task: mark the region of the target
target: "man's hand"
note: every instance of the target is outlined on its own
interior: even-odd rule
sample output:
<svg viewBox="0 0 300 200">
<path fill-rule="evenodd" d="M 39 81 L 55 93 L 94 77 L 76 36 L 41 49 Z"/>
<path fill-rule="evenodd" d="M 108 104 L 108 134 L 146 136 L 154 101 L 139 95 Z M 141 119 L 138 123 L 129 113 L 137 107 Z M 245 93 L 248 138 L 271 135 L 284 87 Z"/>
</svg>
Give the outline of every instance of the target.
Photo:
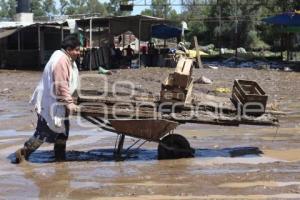
<svg viewBox="0 0 300 200">
<path fill-rule="evenodd" d="M 74 113 L 79 111 L 79 107 L 73 103 L 68 104 L 66 105 L 67 111 L 69 114 Z"/>
</svg>

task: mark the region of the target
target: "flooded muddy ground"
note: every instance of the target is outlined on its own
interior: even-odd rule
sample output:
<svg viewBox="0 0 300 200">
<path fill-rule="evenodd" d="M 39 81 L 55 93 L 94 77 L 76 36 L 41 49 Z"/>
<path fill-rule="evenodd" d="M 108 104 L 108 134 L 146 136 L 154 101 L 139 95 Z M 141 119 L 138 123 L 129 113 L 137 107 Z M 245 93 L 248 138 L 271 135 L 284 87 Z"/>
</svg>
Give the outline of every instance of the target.
<svg viewBox="0 0 300 200">
<path fill-rule="evenodd" d="M 32 93 L 40 78 L 42 72 L 0 70 L 0 199 L 131 199 L 300 199 L 300 83 L 300 73 L 247 69 L 221 68 L 217 70 L 209 69 L 195 69 L 194 74 L 195 80 L 203 75 L 213 80 L 213 85 L 195 84 L 194 91 L 228 97 L 231 93 L 218 93 L 214 91 L 218 88 L 231 88 L 235 79 L 247 79 L 257 81 L 263 88 L 269 96 L 269 107 L 288 114 L 280 117 L 280 128 L 251 126 L 230 127 L 192 124 L 185 124 L 178 127 L 175 132 L 184 135 L 196 150 L 195 158 L 174 160 L 157 160 L 157 143 L 147 143 L 137 151 L 132 151 L 126 160 L 122 162 L 116 162 L 112 156 L 116 135 L 99 129 L 83 121 L 85 127 L 79 126 L 76 119 L 72 119 L 72 127 L 69 140 L 67 144 L 67 161 L 60 163 L 54 162 L 53 145 L 45 144 L 31 156 L 29 161 L 17 166 L 9 162 L 14 158 L 14 151 L 22 146 L 24 142 L 34 131 L 36 120 L 36 116 L 28 102 Z M 155 94 L 159 92 L 161 83 L 173 69 L 153 68 L 146 69 L 120 70 L 107 77 L 108 85 L 121 80 L 128 80 L 133 82 L 136 90 Z M 86 89 L 101 89 L 104 83 L 93 80 L 99 78 L 96 73 L 82 72 L 87 78 L 83 78 L 82 87 Z M 131 138 L 126 138 L 125 148 L 137 139 Z M 131 89 L 123 87 L 119 90 Z"/>
</svg>

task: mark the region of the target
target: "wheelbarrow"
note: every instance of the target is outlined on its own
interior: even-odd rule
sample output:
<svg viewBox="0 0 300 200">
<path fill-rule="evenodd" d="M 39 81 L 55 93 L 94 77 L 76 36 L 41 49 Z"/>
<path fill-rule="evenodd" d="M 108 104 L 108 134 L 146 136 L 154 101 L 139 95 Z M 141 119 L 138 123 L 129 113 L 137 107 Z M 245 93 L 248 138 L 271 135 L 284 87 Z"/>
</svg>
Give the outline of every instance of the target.
<svg viewBox="0 0 300 200">
<path fill-rule="evenodd" d="M 158 142 L 158 159 L 167 159 L 184 158 L 193 157 L 195 150 L 190 147 L 190 142 L 183 136 L 173 132 L 180 123 L 173 121 L 161 119 L 114 119 L 106 120 L 102 118 L 90 116 L 81 116 L 95 125 L 104 130 L 118 134 L 115 144 L 114 149 L 114 155 L 117 160 L 122 160 L 122 154 L 127 154 L 135 145 L 137 150 L 143 145 L 147 142 Z M 133 137 L 138 139 L 130 146 L 124 151 L 123 151 L 125 136 Z"/>
<path fill-rule="evenodd" d="M 76 101 L 81 107 L 79 114 L 87 120 L 101 128 L 118 134 L 115 145 L 114 153 L 117 158 L 121 158 L 125 137 L 126 135 L 139 139 L 124 152 L 126 153 L 131 148 L 142 140 L 144 141 L 138 147 L 139 148 L 148 141 L 158 143 L 158 159 L 168 159 L 190 157 L 194 156 L 194 151 L 185 137 L 174 133 L 174 129 L 181 123 L 213 124 L 217 125 L 236 126 L 240 124 L 259 125 L 269 125 L 273 126 L 278 124 L 278 119 L 270 113 L 265 111 L 258 116 L 249 116 L 239 115 L 238 110 L 231 101 L 230 99 L 204 95 L 198 96 L 192 93 L 193 86 L 192 69 L 192 60 L 181 58 L 178 63 L 174 73 L 170 74 L 163 83 L 159 98 L 144 96 L 134 96 L 132 99 L 130 95 L 120 98 L 109 95 L 105 96 L 102 95 L 103 91 L 84 91 L 82 90 Z M 249 88 L 249 81 L 242 85 L 245 81 L 240 81 L 243 95 L 237 96 L 242 98 L 242 102 L 246 104 L 249 100 L 253 101 L 253 94 L 248 94 L 250 90 L 258 88 L 262 90 L 258 85 L 251 83 Z M 266 97 L 264 92 L 260 92 L 259 94 L 255 94 L 256 99 L 263 99 L 266 105 Z M 171 109 L 175 105 L 177 109 Z"/>
</svg>

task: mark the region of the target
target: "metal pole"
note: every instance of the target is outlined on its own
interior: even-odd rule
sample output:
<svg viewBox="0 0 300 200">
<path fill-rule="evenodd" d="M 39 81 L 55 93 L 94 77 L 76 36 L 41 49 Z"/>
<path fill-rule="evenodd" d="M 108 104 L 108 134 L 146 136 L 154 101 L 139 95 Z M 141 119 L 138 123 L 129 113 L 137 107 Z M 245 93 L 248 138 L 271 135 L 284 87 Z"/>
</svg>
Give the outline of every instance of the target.
<svg viewBox="0 0 300 200">
<path fill-rule="evenodd" d="M 98 35 L 98 46 L 100 49 L 101 43 L 101 36 L 100 38 L 101 27 L 99 26 L 98 32 L 99 30 Z"/>
<path fill-rule="evenodd" d="M 139 61 L 139 68 L 141 68 L 141 57 L 140 48 L 141 34 L 141 19 L 139 19 L 139 36 L 138 47 Z"/>
<path fill-rule="evenodd" d="M 63 25 L 61 25 L 61 41 L 63 41 L 64 37 L 64 32 Z"/>
<path fill-rule="evenodd" d="M 167 17 L 167 4 L 164 4 L 164 18 L 166 21 Z M 164 39 L 164 48 L 166 48 L 166 39 Z"/>
<path fill-rule="evenodd" d="M 238 49 L 237 51 L 238 47 L 238 37 L 237 39 L 238 35 L 238 27 L 237 12 L 237 0 L 235 0 L 235 41 L 236 45 L 235 43 L 236 48 L 235 51 L 236 49 L 235 54 L 236 59 L 238 55 Z"/>
<path fill-rule="evenodd" d="M 291 59 L 291 50 L 290 52 L 291 46 L 291 33 L 287 33 L 287 61 L 289 62 Z"/>
<path fill-rule="evenodd" d="M 222 9 L 220 5 L 219 6 L 219 1 L 216 3 L 218 4 L 219 16 L 219 24 L 218 39 L 218 45 L 220 50 L 219 53 L 221 56 L 221 50 L 222 46 L 221 37 L 222 23 Z"/>
<path fill-rule="evenodd" d="M 20 31 L 22 30 L 18 31 L 18 51 L 22 50 L 21 49 L 21 45 L 20 43 L 21 37 L 20 39 L 21 35 L 20 37 Z"/>
<path fill-rule="evenodd" d="M 92 44 L 93 46 L 92 41 L 92 17 L 90 20 L 90 45 L 89 43 L 90 48 L 89 63 L 89 69 L 91 72 L 92 68 Z"/>
<path fill-rule="evenodd" d="M 40 52 L 41 48 L 41 38 L 40 25 L 38 25 L 38 49 Z"/>
</svg>

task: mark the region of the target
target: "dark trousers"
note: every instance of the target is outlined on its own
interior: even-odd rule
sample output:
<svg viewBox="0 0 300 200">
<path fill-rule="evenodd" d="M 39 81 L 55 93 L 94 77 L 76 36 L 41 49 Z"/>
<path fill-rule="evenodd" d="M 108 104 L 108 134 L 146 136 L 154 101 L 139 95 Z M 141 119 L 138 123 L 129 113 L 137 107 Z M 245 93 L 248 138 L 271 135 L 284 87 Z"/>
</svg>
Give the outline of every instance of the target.
<svg viewBox="0 0 300 200">
<path fill-rule="evenodd" d="M 45 119 L 40 115 L 38 115 L 37 125 L 36 130 L 32 137 L 31 137 L 25 142 L 24 146 L 27 151 L 29 155 L 40 147 L 44 142 L 57 144 L 61 145 L 65 145 L 69 135 L 69 126 L 70 128 L 69 120 L 64 120 L 66 132 L 64 133 L 57 133 L 53 131 L 49 128 Z"/>
</svg>

